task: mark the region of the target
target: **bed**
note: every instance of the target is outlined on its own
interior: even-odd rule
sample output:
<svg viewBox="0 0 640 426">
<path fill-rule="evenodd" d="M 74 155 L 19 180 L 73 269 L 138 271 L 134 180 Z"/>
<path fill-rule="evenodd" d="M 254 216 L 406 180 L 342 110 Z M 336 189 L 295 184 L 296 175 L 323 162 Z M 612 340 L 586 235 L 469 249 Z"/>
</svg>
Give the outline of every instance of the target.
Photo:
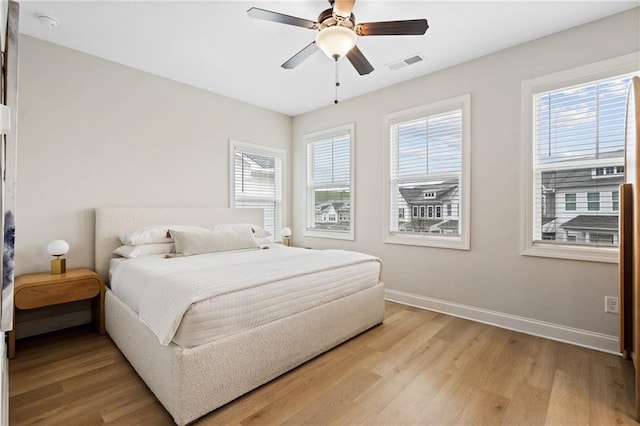
<svg viewBox="0 0 640 426">
<path fill-rule="evenodd" d="M 383 321 L 384 317 L 384 294 L 382 281 L 377 277 L 370 285 L 356 289 L 341 297 L 261 323 L 257 326 L 224 332 L 206 341 L 190 338 L 178 328 L 168 344 L 163 344 L 152 324 L 141 322 L 139 313 L 122 300 L 108 287 L 106 295 L 106 327 L 109 335 L 137 372 L 178 424 L 187 424 Z M 120 245 L 119 235 L 145 226 L 172 224 L 210 226 L 222 224 L 244 223 L 262 225 L 262 211 L 249 209 L 201 208 L 100 208 L 96 210 L 95 251 L 96 271 L 108 280 L 114 249 Z M 270 250 L 248 251 L 254 256 L 276 256 L 277 252 L 286 248 L 273 246 Z M 298 250 L 292 258 L 302 259 L 312 255 L 313 250 L 291 249 Z M 193 303 L 183 318 L 187 319 L 198 305 Z"/>
</svg>

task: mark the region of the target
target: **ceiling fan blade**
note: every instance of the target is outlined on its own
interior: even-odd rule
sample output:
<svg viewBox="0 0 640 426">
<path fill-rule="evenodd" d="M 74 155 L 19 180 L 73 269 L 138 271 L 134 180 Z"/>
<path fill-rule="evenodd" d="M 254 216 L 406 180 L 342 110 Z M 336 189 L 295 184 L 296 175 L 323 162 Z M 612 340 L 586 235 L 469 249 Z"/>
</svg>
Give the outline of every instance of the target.
<svg viewBox="0 0 640 426">
<path fill-rule="evenodd" d="M 263 9 L 252 7 L 247 12 L 249 17 L 285 24 L 297 26 L 306 28 L 311 29 L 316 29 L 317 23 L 313 21 L 301 18 L 291 16 Z"/>
<path fill-rule="evenodd" d="M 358 24 L 355 29 L 356 33 L 361 36 L 397 35 L 423 35 L 429 27 L 426 19 L 416 19 L 414 20 L 392 21 L 364 23 Z"/>
<path fill-rule="evenodd" d="M 292 69 L 296 67 L 305 60 L 316 52 L 318 48 L 315 42 L 315 40 L 297 53 L 284 63 L 281 66 L 282 68 L 287 69 Z"/>
<path fill-rule="evenodd" d="M 342 17 L 346 19 L 350 17 L 354 7 L 355 0 L 335 0 L 333 3 L 333 10 L 334 14 Z"/>
<path fill-rule="evenodd" d="M 373 67 L 356 45 L 346 54 L 347 59 L 349 60 L 356 70 L 360 75 L 366 75 L 370 73 L 375 69 Z"/>
</svg>

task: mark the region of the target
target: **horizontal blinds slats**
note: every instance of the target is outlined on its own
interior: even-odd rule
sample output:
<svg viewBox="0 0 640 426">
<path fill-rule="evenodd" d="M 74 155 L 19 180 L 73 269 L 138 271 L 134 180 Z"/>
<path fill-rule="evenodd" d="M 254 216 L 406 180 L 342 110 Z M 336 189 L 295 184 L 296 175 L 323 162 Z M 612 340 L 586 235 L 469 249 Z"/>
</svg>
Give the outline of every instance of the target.
<svg viewBox="0 0 640 426">
<path fill-rule="evenodd" d="M 309 206 L 310 211 L 308 229 L 326 231 L 345 232 L 351 230 L 351 135 L 348 133 L 326 138 L 309 143 L 307 147 L 308 163 L 308 173 L 307 177 Z"/>
<path fill-rule="evenodd" d="M 436 115 L 394 125 L 395 141 L 397 148 L 392 154 L 392 162 L 395 166 L 393 172 L 400 176 L 404 176 L 442 172 L 456 172 L 460 170 L 461 122 L 461 110 Z"/>
<path fill-rule="evenodd" d="M 350 181 L 350 140 L 348 135 L 310 143 L 311 155 L 313 165 L 311 169 L 313 182 L 317 184 L 324 183 Z"/>
<path fill-rule="evenodd" d="M 240 208 L 259 208 L 264 210 L 264 228 L 273 234 L 277 235 L 276 229 L 281 192 L 281 161 L 278 157 L 255 153 L 236 149 L 234 156 L 234 206 Z"/>
<path fill-rule="evenodd" d="M 414 234 L 418 235 L 435 234 L 446 236 L 457 236 L 461 235 L 460 220 L 460 184 L 462 137 L 462 110 L 457 109 L 390 125 L 390 147 L 391 229 L 391 233 Z"/>
<path fill-rule="evenodd" d="M 618 245 L 619 184 L 623 181 L 624 132 L 627 89 L 631 76 L 626 75 L 534 95 L 534 126 L 534 240 L 564 244 L 583 244 L 601 246 Z"/>
</svg>

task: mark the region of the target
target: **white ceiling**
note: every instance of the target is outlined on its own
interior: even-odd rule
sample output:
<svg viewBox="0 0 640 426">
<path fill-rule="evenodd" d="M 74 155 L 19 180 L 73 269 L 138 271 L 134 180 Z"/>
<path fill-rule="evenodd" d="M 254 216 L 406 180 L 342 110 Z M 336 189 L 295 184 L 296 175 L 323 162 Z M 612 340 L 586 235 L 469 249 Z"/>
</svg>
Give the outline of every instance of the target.
<svg viewBox="0 0 640 426">
<path fill-rule="evenodd" d="M 317 31 L 249 18 L 245 11 L 254 6 L 316 21 L 319 12 L 330 6 L 326 1 L 157 1 L 41 1 L 21 0 L 20 31 L 25 34 L 288 115 L 295 116 L 334 103 L 334 62 L 319 51 L 293 70 L 283 70 L 280 65 L 314 39 Z M 340 62 L 340 78 L 339 99 L 343 100 L 423 75 L 512 46 L 619 12 L 639 5 L 640 1 L 467 1 L 392 1 L 358 0 L 353 11 L 358 22 L 427 18 L 430 28 L 424 36 L 359 37 L 357 44 L 376 70 L 366 76 L 359 76 L 344 57 Z M 416 53 L 422 54 L 426 61 L 395 71 L 387 70 L 386 65 Z M 57 28 L 49 29 L 36 18 L 42 14 L 53 16 L 61 22 Z"/>
</svg>

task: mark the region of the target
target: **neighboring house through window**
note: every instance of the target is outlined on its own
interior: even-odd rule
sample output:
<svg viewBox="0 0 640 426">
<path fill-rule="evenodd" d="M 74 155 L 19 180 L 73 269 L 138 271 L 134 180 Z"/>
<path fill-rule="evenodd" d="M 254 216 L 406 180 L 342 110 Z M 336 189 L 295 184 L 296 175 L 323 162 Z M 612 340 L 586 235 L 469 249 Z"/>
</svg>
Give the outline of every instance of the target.
<svg viewBox="0 0 640 426">
<path fill-rule="evenodd" d="M 384 118 L 386 162 L 385 169 L 385 211 L 386 243 L 416 245 L 462 249 L 469 249 L 469 130 L 470 96 L 466 95 L 407 110 L 388 114 Z M 412 213 L 410 220 L 401 220 L 396 213 L 399 207 L 407 205 Z"/>
<path fill-rule="evenodd" d="M 624 179 L 624 156 L 625 112 L 629 82 L 632 76 L 638 74 L 637 59 L 631 55 L 523 82 L 523 153 L 530 168 L 524 181 L 528 183 L 525 192 L 525 233 L 523 253 L 535 255 L 599 261 L 617 261 L 619 199 L 617 189 Z"/>
<path fill-rule="evenodd" d="M 568 211 L 575 211 L 577 210 L 577 206 L 576 201 L 577 201 L 575 193 L 566 193 L 565 196 L 565 210 Z"/>
<path fill-rule="evenodd" d="M 283 167 L 285 156 L 285 150 L 230 140 L 229 144 L 230 166 L 230 206 L 238 208 L 258 208 L 264 210 L 264 228 L 270 232 L 276 240 L 280 240 L 280 231 L 283 226 Z"/>
<path fill-rule="evenodd" d="M 354 125 L 350 124 L 327 130 L 305 135 L 304 139 L 307 149 L 307 223 L 304 236 L 344 239 L 354 239 L 353 212 L 353 151 Z"/>
<path fill-rule="evenodd" d="M 588 201 L 587 210 L 590 211 L 600 211 L 600 193 L 598 192 L 588 192 L 587 195 L 587 203 Z"/>
</svg>

